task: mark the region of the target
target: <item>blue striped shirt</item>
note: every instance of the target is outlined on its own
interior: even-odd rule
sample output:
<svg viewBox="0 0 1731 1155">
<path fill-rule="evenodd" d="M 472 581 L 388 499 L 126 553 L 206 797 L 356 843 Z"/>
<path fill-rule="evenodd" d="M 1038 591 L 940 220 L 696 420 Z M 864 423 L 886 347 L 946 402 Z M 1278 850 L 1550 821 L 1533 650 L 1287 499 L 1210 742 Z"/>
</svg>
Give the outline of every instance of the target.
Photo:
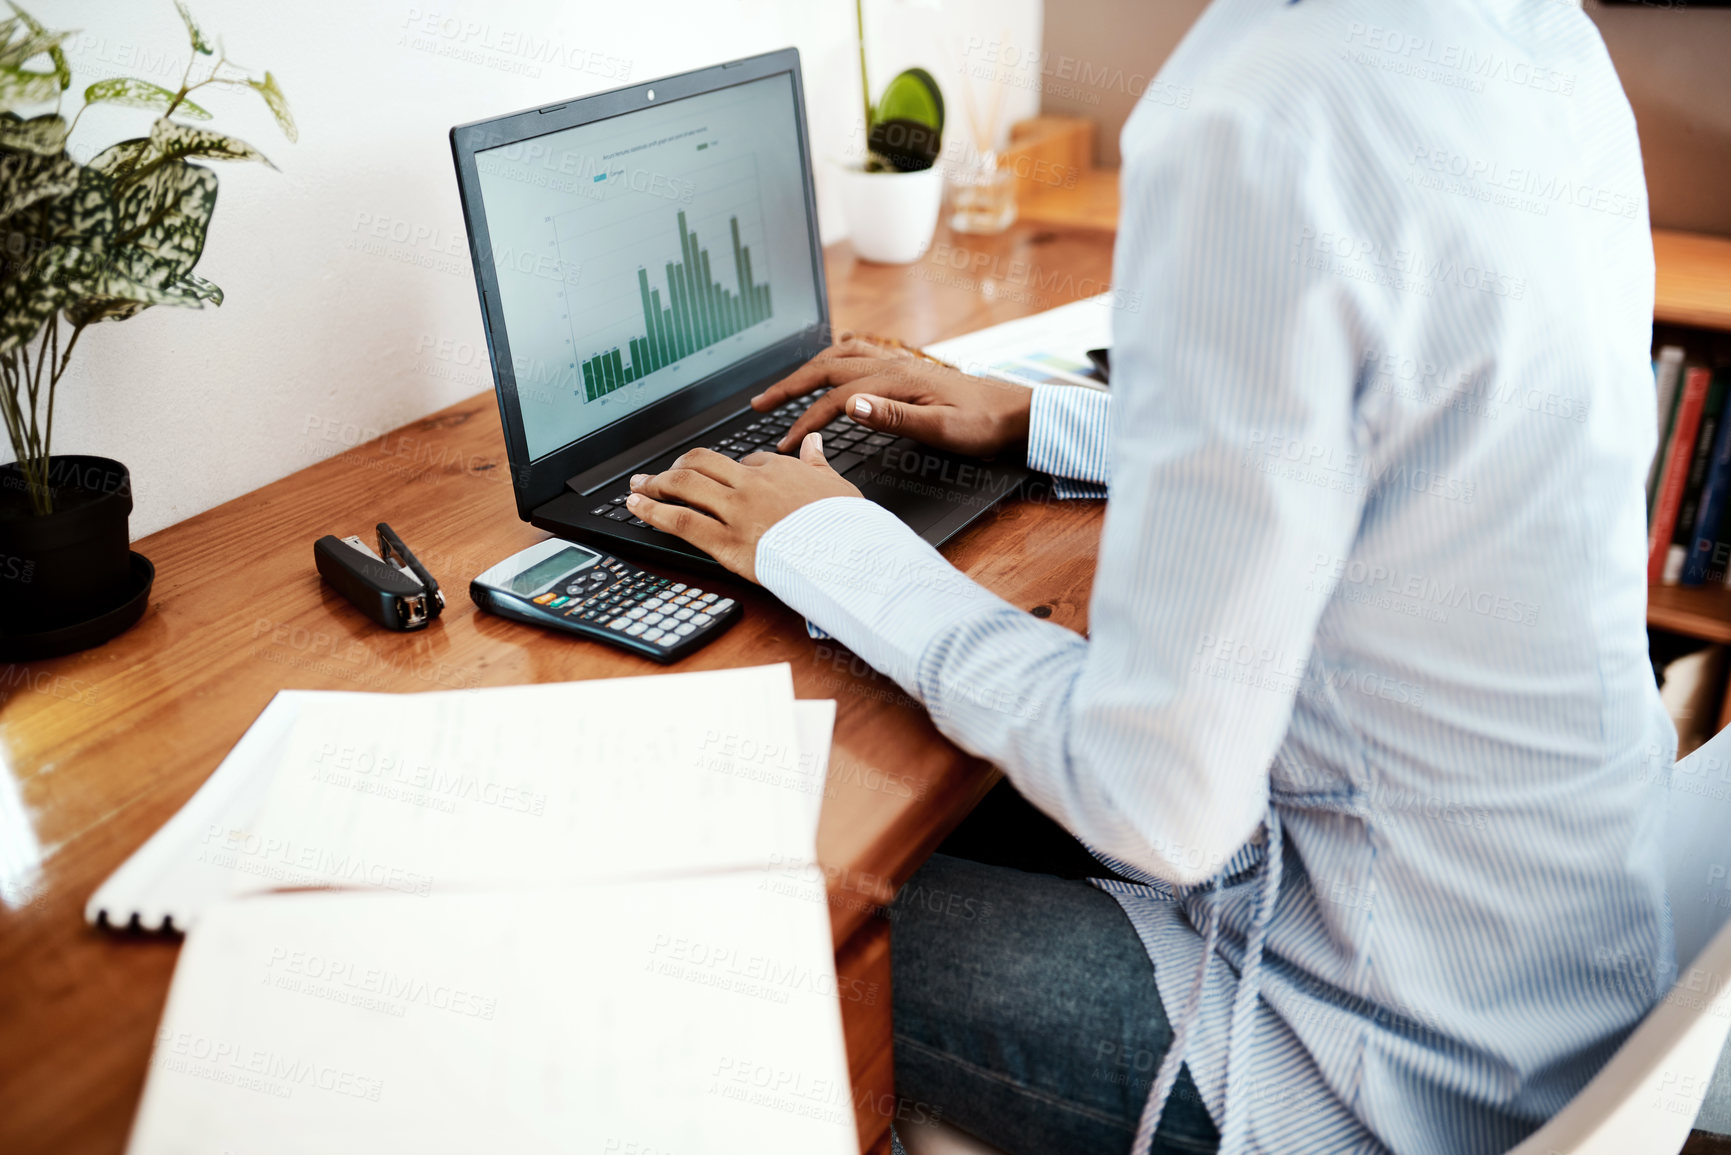
<svg viewBox="0 0 1731 1155">
<path fill-rule="evenodd" d="M 1596 31 L 1577 8 L 1544 0 L 1451 2 L 1216 0 L 1169 61 L 1125 128 L 1112 394 L 1036 389 L 1028 461 L 1055 474 L 1110 486 L 1086 638 L 1028 615 L 965 578 L 884 510 L 860 499 L 828 499 L 790 514 L 759 543 L 762 584 L 914 693 L 954 742 L 998 764 L 1025 795 L 1139 884 L 1111 886 L 1146 944 L 1186 1061 L 1231 1151 L 1499 1152 L 1521 1140 L 1583 1086 L 1661 993 L 1673 961 L 1661 855 L 1662 793 L 1676 743 L 1646 659 L 1644 481 L 1657 426 L 1649 357 L 1654 263 L 1633 117 Z"/>
</svg>

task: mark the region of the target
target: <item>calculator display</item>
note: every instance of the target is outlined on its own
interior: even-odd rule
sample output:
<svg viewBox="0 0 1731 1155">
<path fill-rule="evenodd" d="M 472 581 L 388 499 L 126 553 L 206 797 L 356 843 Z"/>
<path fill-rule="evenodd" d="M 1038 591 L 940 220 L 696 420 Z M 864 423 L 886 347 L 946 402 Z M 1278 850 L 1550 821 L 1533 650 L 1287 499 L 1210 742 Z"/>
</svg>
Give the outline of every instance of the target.
<svg viewBox="0 0 1731 1155">
<path fill-rule="evenodd" d="M 510 587 L 512 592 L 519 594 L 529 594 L 562 576 L 593 564 L 600 556 L 591 551 L 571 546 L 520 572 L 511 579 Z"/>
</svg>

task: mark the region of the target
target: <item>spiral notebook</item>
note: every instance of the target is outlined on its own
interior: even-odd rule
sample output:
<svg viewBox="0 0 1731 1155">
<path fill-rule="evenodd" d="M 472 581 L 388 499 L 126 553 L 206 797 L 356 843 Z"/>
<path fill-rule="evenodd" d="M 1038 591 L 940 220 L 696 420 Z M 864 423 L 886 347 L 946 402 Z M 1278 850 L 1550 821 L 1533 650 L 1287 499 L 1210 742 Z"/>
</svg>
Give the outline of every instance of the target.
<svg viewBox="0 0 1731 1155">
<path fill-rule="evenodd" d="M 280 691 L 187 805 L 93 892 L 84 912 L 91 925 L 185 931 L 211 903 L 231 894 L 307 886 L 361 887 L 425 894 L 437 889 L 673 875 L 812 860 L 835 708 L 830 701 L 795 702 L 786 665 L 747 669 L 408 695 L 310 691 Z"/>
</svg>

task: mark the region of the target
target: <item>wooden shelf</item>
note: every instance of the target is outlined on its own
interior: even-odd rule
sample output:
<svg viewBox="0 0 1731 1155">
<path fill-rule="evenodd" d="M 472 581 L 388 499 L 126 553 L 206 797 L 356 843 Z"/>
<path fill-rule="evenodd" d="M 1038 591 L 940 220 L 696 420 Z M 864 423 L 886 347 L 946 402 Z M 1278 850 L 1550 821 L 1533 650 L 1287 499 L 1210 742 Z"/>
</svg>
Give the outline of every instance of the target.
<svg viewBox="0 0 1731 1155">
<path fill-rule="evenodd" d="M 1702 587 L 1656 586 L 1650 586 L 1647 619 L 1650 626 L 1714 642 L 1731 644 L 1731 590 L 1722 586 Z"/>
<path fill-rule="evenodd" d="M 1656 268 L 1655 321 L 1731 331 L 1731 239 L 1659 229 L 1654 229 L 1653 240 Z"/>
</svg>

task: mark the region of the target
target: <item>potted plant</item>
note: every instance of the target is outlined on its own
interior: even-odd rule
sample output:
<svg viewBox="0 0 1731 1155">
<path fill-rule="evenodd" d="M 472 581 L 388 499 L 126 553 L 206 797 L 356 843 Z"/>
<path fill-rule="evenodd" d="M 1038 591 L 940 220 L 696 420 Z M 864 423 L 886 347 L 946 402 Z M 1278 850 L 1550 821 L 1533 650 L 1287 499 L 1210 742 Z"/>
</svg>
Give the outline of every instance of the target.
<svg viewBox="0 0 1731 1155">
<path fill-rule="evenodd" d="M 289 141 L 298 135 L 283 93 L 269 71 L 255 79 L 204 36 L 182 0 L 174 0 L 190 41 L 190 59 L 177 91 L 127 76 L 102 79 L 88 86 L 70 124 L 60 106 L 73 78 L 62 45 L 72 32 L 49 31 L 15 4 L 0 25 L 0 407 L 15 460 L 0 467 L 0 659 L 49 656 L 95 645 L 132 625 L 143 614 L 154 569 L 129 549 L 130 477 L 123 463 L 95 456 L 50 455 L 55 393 L 86 327 L 126 319 L 156 305 L 198 308 L 223 301 L 219 287 L 195 273 L 216 199 L 218 176 L 200 160 L 269 161 L 251 145 L 197 124 L 212 117 L 191 95 L 222 87 L 249 88 L 261 96 Z M 120 141 L 97 153 L 69 151 L 68 139 L 84 111 L 100 103 L 155 111 L 148 134 Z"/>
<path fill-rule="evenodd" d="M 930 245 L 941 206 L 943 187 L 941 171 L 936 164 L 941 148 L 944 119 L 943 97 L 935 79 L 923 69 L 909 69 L 892 78 L 875 106 L 871 100 L 866 60 L 863 0 L 856 0 L 866 149 L 862 163 L 838 163 L 839 187 L 853 249 L 864 260 L 901 265 L 920 259 Z"/>
</svg>

